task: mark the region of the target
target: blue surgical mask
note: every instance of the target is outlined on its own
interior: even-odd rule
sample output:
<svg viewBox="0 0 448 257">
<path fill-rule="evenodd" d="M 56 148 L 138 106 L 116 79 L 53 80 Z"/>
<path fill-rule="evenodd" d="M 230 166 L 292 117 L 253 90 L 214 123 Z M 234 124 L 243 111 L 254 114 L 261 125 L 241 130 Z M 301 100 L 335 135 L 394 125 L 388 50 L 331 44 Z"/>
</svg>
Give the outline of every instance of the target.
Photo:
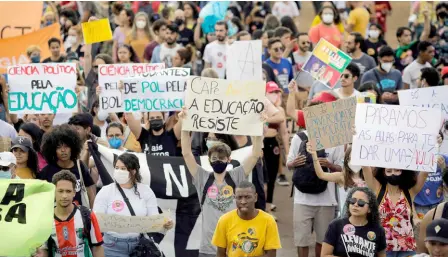
<svg viewBox="0 0 448 257">
<path fill-rule="evenodd" d="M 1 171 L 0 172 L 0 179 L 11 179 L 11 177 L 12 175 L 10 170 L 5 172 Z"/>
<path fill-rule="evenodd" d="M 109 140 L 109 145 L 112 146 L 110 147 L 114 149 L 118 149 L 122 146 L 123 140 L 121 138 L 114 137 L 110 139 Z"/>
<path fill-rule="evenodd" d="M 30 58 L 32 63 L 40 63 L 40 55 L 36 56 L 34 56 Z"/>
</svg>

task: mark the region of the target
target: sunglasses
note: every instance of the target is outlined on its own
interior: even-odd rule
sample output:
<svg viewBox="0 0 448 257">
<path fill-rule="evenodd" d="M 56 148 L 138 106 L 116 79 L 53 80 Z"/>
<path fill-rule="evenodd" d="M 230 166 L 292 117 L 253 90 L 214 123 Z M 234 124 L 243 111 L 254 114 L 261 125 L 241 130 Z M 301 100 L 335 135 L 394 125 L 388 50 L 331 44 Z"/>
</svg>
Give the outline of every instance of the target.
<svg viewBox="0 0 448 257">
<path fill-rule="evenodd" d="M 283 52 L 284 50 L 284 48 L 282 47 L 278 48 L 274 48 L 272 49 L 276 52 Z"/>
<path fill-rule="evenodd" d="M 0 166 L 0 171 L 6 172 L 10 170 L 11 169 L 7 166 Z"/>
<path fill-rule="evenodd" d="M 343 74 L 342 73 L 341 78 L 349 79 L 351 76 L 350 74 Z"/>
<path fill-rule="evenodd" d="M 349 198 L 348 201 L 351 205 L 353 205 L 357 203 L 357 204 L 359 207 L 363 207 L 367 204 L 368 204 L 367 202 L 361 199 L 351 198 Z"/>
</svg>

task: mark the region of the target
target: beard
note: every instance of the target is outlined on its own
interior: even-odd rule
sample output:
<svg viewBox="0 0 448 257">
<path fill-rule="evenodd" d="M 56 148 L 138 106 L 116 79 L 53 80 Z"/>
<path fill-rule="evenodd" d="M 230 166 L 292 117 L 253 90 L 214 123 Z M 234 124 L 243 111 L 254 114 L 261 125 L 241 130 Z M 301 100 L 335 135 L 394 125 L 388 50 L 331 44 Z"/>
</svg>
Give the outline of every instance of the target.
<svg viewBox="0 0 448 257">
<path fill-rule="evenodd" d="M 171 40 L 173 41 L 170 40 L 168 40 L 166 41 L 169 46 L 171 46 L 175 44 L 176 42 L 176 40 Z"/>
<path fill-rule="evenodd" d="M 217 40 L 221 42 L 225 41 L 226 37 L 224 36 L 216 36 Z"/>
<path fill-rule="evenodd" d="M 309 47 L 304 47 L 306 48 L 299 47 L 300 51 L 305 52 L 309 51 Z"/>
</svg>

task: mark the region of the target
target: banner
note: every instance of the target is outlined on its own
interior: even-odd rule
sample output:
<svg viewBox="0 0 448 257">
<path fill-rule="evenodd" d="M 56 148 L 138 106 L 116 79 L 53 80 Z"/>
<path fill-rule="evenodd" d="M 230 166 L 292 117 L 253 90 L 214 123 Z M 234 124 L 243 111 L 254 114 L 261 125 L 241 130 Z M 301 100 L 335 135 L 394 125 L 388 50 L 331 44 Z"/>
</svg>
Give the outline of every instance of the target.
<svg viewBox="0 0 448 257">
<path fill-rule="evenodd" d="M 23 2 L 5 1 L 0 3 L 0 39 L 2 39 L 19 36 L 35 31 L 40 29 L 42 15 L 43 5 L 43 1 L 37 1 L 33 2 L 29 1 Z"/>
<path fill-rule="evenodd" d="M 41 51 L 41 55 L 42 59 L 50 56 L 51 54 L 48 47 L 48 40 L 53 37 L 60 38 L 60 27 L 58 23 L 27 34 L 22 36 L 14 37 L 0 40 L 0 73 L 6 73 L 7 66 L 30 63 L 26 52 L 27 48 L 31 45 L 36 45 L 40 47 Z M 22 2 L 16 2 L 20 5 L 24 5 Z M 63 50 L 61 44 L 61 52 Z M 4 4 L 3 1 L 0 5 Z M 21 10 L 20 8 L 16 10 Z M 41 11 L 42 9 L 38 10 Z"/>
<path fill-rule="evenodd" d="M 113 38 L 109 20 L 108 18 L 103 18 L 105 19 L 101 19 L 82 23 L 82 29 L 84 41 L 85 44 L 91 44 L 112 40 Z"/>
<path fill-rule="evenodd" d="M 187 81 L 190 75 L 190 68 L 171 68 L 156 72 L 145 74 L 139 77 L 123 79 L 124 86 L 123 95 L 123 102 L 124 112 L 135 112 L 142 111 L 146 112 L 157 111 L 180 111 L 184 105 L 184 93 Z"/>
<path fill-rule="evenodd" d="M 182 157 L 175 157 L 153 156 L 140 153 L 133 153 L 138 157 L 140 166 L 140 171 L 142 178 L 142 183 L 149 185 L 156 196 L 158 204 L 164 213 L 171 211 L 171 218 L 174 223 L 174 228 L 168 231 L 160 244 L 160 247 L 166 256 L 175 257 L 197 257 L 201 240 L 202 224 L 201 209 L 197 192 L 193 184 L 191 176 Z M 111 177 L 114 169 L 114 160 L 124 152 L 98 145 L 98 148 L 90 148 L 94 151 L 91 155 L 95 156 L 99 154 L 101 160 L 95 161 L 97 167 L 100 174 L 105 173 Z M 227 169 L 232 169 L 240 165 L 244 160 L 250 156 L 253 147 L 246 147 L 232 152 L 231 157 L 231 162 Z M 213 172 L 207 156 L 199 156 L 196 160 L 204 169 Z M 112 182 L 111 178 L 107 179 L 102 176 L 100 180 Z M 249 176 L 249 182 L 253 178 Z"/>
<path fill-rule="evenodd" d="M 374 104 L 357 104 L 355 124 L 357 132 L 353 139 L 352 147 L 351 164 L 356 165 L 389 168 L 430 172 L 435 172 L 437 167 L 437 156 L 438 152 L 437 141 L 437 137 L 440 127 L 441 109 Z"/>
<path fill-rule="evenodd" d="M 55 188 L 53 184 L 40 180 L 22 180 L 0 179 L 0 256 L 29 256 L 49 238 L 52 231 L 54 216 L 54 210 Z"/>
<path fill-rule="evenodd" d="M 321 38 L 318 43 L 315 47 L 310 57 L 302 67 L 302 71 L 303 70 L 311 74 L 313 78 L 322 82 L 322 83 L 332 89 L 338 81 L 342 73 L 351 61 L 351 57 L 327 41 L 325 39 Z"/>
<path fill-rule="evenodd" d="M 98 80 L 99 86 L 103 89 L 99 97 L 100 99 L 100 109 L 105 111 L 109 113 L 112 112 L 123 112 L 123 105 L 122 94 L 120 90 L 118 90 L 118 82 L 124 78 L 137 76 L 141 74 L 147 73 L 163 69 L 166 65 L 163 63 L 131 63 L 127 64 L 107 64 L 99 65 L 98 74 Z"/>
<path fill-rule="evenodd" d="M 352 128 L 355 121 L 356 107 L 357 101 L 356 97 L 352 97 L 328 103 L 324 103 L 314 106 L 303 108 L 309 140 L 314 145 L 316 150 L 326 149 L 337 146 L 347 144 L 352 142 Z"/>
<path fill-rule="evenodd" d="M 105 232 L 128 233 L 151 233 L 156 232 L 161 233 L 165 230 L 164 225 L 169 219 L 169 214 L 162 214 L 147 216 L 128 216 L 109 214 L 95 213 L 102 233 Z"/>
<path fill-rule="evenodd" d="M 187 117 L 183 122 L 183 130 L 190 131 L 211 132 L 215 133 L 239 135 L 261 136 L 263 133 L 263 124 L 260 113 L 264 110 L 265 88 L 265 82 L 261 80 L 257 81 L 232 81 L 219 79 L 200 77 L 191 77 L 188 81 L 186 90 L 185 105 L 188 110 Z"/>
<path fill-rule="evenodd" d="M 203 33 L 207 34 L 215 31 L 214 27 L 216 23 L 217 22 L 225 19 L 225 18 L 230 1 L 212 1 L 208 3 L 200 10 L 199 16 L 201 18 L 203 18 L 203 22 L 201 27 L 203 32 Z"/>
<path fill-rule="evenodd" d="M 8 67 L 9 90 L 8 101 L 9 112 L 16 114 L 40 114 L 57 113 L 70 113 L 77 112 L 77 106 L 78 101 L 75 89 L 77 81 L 76 63 L 43 63 L 41 64 L 28 64 L 12 66 Z"/>
<path fill-rule="evenodd" d="M 227 47 L 226 74 L 226 80 L 262 80 L 262 61 L 260 57 L 262 54 L 262 44 L 261 40 L 252 40 L 250 41 L 238 41 L 234 42 Z"/>
</svg>

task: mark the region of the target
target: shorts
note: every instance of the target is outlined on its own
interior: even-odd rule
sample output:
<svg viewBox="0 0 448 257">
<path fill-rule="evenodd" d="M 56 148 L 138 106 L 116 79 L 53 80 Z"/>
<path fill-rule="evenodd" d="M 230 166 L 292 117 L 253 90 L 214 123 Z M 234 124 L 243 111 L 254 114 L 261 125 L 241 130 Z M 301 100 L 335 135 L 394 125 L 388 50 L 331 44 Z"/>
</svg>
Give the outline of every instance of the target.
<svg viewBox="0 0 448 257">
<path fill-rule="evenodd" d="M 316 243 L 322 244 L 324 240 L 326 232 L 330 223 L 335 217 L 335 206 L 313 206 L 298 204 L 294 204 L 293 220 L 294 234 L 294 243 L 296 247 L 308 247 L 313 245 L 312 236 L 311 237 L 313 230 L 316 234 Z"/>
</svg>

